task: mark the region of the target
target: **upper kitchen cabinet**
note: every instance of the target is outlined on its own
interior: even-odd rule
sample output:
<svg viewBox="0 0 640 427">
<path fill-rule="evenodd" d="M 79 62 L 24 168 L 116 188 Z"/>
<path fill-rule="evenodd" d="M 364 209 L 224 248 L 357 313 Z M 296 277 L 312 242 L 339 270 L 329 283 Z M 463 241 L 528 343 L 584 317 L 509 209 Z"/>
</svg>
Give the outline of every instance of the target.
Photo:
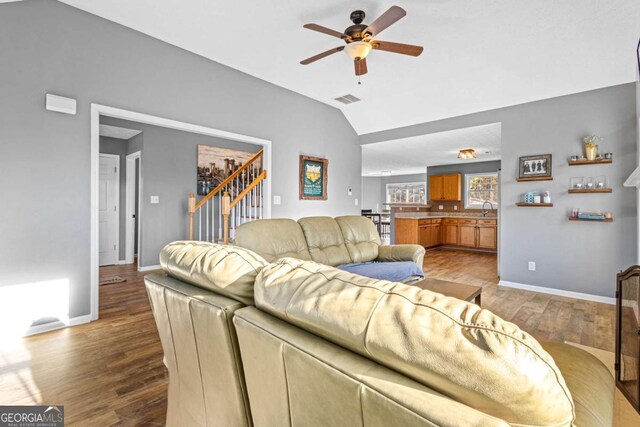
<svg viewBox="0 0 640 427">
<path fill-rule="evenodd" d="M 430 200 L 435 201 L 441 200 L 444 201 L 461 201 L 461 174 L 446 174 L 442 175 L 432 175 L 429 179 L 429 196 Z"/>
</svg>

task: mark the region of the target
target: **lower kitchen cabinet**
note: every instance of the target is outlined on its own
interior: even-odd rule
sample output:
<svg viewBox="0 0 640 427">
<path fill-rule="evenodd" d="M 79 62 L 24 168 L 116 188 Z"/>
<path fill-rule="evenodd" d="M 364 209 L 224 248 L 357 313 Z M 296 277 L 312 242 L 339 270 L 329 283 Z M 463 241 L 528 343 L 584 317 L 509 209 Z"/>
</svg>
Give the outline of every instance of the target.
<svg viewBox="0 0 640 427">
<path fill-rule="evenodd" d="M 458 227 L 459 233 L 459 237 L 458 246 L 474 248 L 477 247 L 477 238 L 476 234 L 477 226 L 469 224 L 460 224 Z"/>
<path fill-rule="evenodd" d="M 495 251 L 497 247 L 497 219 L 476 219 L 457 217 L 455 218 L 437 218 L 429 219 L 421 218 L 396 218 L 395 227 L 395 241 L 399 244 L 406 243 L 419 244 L 426 248 L 431 248 L 442 245 L 471 249 L 478 249 Z"/>
</svg>

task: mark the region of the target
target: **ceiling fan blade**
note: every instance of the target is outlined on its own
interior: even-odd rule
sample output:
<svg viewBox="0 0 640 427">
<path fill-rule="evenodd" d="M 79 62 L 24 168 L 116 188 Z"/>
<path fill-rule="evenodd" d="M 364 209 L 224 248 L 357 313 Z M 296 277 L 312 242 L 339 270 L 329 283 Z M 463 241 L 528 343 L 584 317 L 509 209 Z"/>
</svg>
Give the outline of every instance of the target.
<svg viewBox="0 0 640 427">
<path fill-rule="evenodd" d="M 368 71 L 367 67 L 366 58 L 361 58 L 363 59 L 355 59 L 354 62 L 355 68 L 355 72 L 356 76 L 360 76 L 366 74 Z"/>
<path fill-rule="evenodd" d="M 414 56 L 419 56 L 423 51 L 423 47 L 421 46 L 390 42 L 380 41 L 371 41 L 372 48 L 374 49 L 407 55 Z"/>
<path fill-rule="evenodd" d="M 303 28 L 309 29 L 339 38 L 343 39 L 347 39 L 350 37 L 345 34 L 316 24 L 310 23 L 311 24 L 307 24 L 303 25 Z"/>
<path fill-rule="evenodd" d="M 402 18 L 406 15 L 406 11 L 398 6 L 392 6 L 365 29 L 363 33 L 368 33 L 373 36 L 377 36 L 379 34 L 384 30 Z"/>
<path fill-rule="evenodd" d="M 306 59 L 300 62 L 300 64 L 305 65 L 307 65 L 325 57 L 341 51 L 344 50 L 344 46 L 339 46 L 341 47 L 334 48 L 321 53 Z"/>
</svg>

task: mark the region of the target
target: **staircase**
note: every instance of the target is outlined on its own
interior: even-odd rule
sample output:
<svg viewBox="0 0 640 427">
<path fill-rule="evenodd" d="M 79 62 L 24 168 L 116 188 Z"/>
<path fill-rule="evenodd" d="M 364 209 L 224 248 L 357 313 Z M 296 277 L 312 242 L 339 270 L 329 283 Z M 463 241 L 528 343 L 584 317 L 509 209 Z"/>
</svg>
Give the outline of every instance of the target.
<svg viewBox="0 0 640 427">
<path fill-rule="evenodd" d="M 268 172 L 261 168 L 263 153 L 262 149 L 243 165 L 231 174 L 203 198 L 196 202 L 196 196 L 189 192 L 188 201 L 189 229 L 189 239 L 227 244 L 234 239 L 235 230 L 237 226 L 246 222 L 263 218 L 264 183 Z"/>
</svg>

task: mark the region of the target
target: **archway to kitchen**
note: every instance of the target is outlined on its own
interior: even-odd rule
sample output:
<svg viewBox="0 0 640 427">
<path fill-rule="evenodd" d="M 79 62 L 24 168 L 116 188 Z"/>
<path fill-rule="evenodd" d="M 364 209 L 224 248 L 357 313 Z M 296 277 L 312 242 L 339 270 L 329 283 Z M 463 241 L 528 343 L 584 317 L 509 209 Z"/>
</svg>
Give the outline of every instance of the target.
<svg viewBox="0 0 640 427">
<path fill-rule="evenodd" d="M 490 123 L 482 125 L 362 145 L 362 214 L 380 222 L 381 237 L 386 244 L 410 243 L 424 245 L 426 252 L 423 267 L 426 277 L 481 286 L 498 283 L 499 277 L 500 235 L 500 184 L 502 123 Z"/>
</svg>

